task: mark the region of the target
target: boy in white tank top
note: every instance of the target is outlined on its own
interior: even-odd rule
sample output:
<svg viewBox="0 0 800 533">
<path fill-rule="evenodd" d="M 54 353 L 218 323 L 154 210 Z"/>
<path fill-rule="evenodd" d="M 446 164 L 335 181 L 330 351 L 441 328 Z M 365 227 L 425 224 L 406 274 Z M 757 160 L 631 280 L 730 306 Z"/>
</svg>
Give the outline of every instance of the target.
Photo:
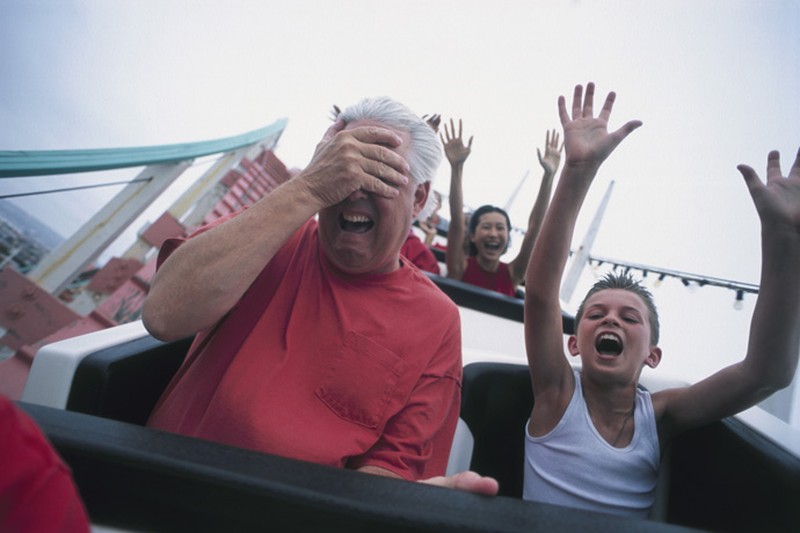
<svg viewBox="0 0 800 533">
<path fill-rule="evenodd" d="M 566 161 L 531 258 L 526 275 L 525 320 L 526 346 L 535 401 L 527 427 L 524 495 L 526 499 L 626 515 L 646 516 L 653 502 L 660 451 L 676 434 L 740 412 L 790 384 L 796 368 L 800 338 L 800 151 L 787 177 L 781 175 L 779 155 L 775 150 L 768 155 L 766 183 L 748 166 L 738 165 L 759 214 L 762 232 L 762 269 L 759 295 L 753 316 L 746 358 L 690 386 L 648 393 L 637 387 L 643 366 L 656 367 L 660 361 L 658 318 L 650 293 L 631 277 L 610 275 L 594 285 L 576 313 L 576 332 L 566 342 L 569 355 L 581 357 L 581 372 L 574 372 L 564 352 L 559 289 L 578 213 L 598 169 L 619 143 L 642 123 L 634 119 L 610 134 L 606 128 L 616 95 L 610 92 L 597 118 L 593 115 L 594 84 L 588 83 L 584 97 L 582 85 L 575 86 L 571 110 L 567 109 L 564 97 L 559 97 L 559 113 L 564 132 Z"/>
</svg>

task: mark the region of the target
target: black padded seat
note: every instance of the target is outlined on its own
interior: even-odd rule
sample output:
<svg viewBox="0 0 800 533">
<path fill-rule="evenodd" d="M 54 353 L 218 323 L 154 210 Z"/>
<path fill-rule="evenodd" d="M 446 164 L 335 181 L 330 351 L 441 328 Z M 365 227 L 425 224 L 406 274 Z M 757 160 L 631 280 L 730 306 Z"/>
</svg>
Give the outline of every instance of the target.
<svg viewBox="0 0 800 533">
<path fill-rule="evenodd" d="M 471 469 L 483 475 L 491 476 L 499 481 L 501 495 L 522 498 L 525 432 L 524 428 L 533 407 L 533 396 L 528 366 L 504 363 L 477 362 L 464 366 L 461 408 L 461 417 L 469 427 L 474 439 L 474 445 Z"/>
<path fill-rule="evenodd" d="M 66 406 L 68 410 L 136 424 L 144 425 L 157 401 L 183 361 L 193 338 L 191 337 L 167 343 L 147 336 L 91 353 L 84 358 L 76 369 Z"/>
<path fill-rule="evenodd" d="M 666 519 L 670 522 L 708 530 L 729 531 L 800 531 L 800 458 L 777 445 L 736 418 L 731 417 L 679 435 L 671 445 L 670 484 Z"/>
<path fill-rule="evenodd" d="M 460 281 L 427 272 L 424 273 L 458 306 L 470 309 L 522 323 L 524 322 L 524 302 L 522 298 L 512 297 Z M 574 316 L 562 310 L 562 326 L 565 334 L 574 334 Z"/>
</svg>

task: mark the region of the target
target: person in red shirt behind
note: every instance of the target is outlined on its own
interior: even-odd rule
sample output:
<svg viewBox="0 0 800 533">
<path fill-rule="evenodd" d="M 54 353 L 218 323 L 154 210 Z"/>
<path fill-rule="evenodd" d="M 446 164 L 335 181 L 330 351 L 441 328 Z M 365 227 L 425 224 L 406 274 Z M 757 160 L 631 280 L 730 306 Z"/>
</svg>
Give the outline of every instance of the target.
<svg viewBox="0 0 800 533">
<path fill-rule="evenodd" d="M 405 257 L 413 264 L 422 270 L 440 275 L 440 268 L 435 256 L 428 246 L 411 230 L 408 235 L 401 249 L 400 253 Z"/>
<path fill-rule="evenodd" d="M 427 203 L 431 180 L 441 159 L 441 148 L 433 130 L 406 107 L 388 98 L 366 99 L 344 110 L 325 134 L 306 168 L 249 208 L 200 230 L 189 239 L 167 241 L 160 251 L 159 266 L 143 308 L 143 324 L 156 339 L 173 340 L 197 334 L 187 357 L 152 412 L 148 426 L 263 452 L 375 474 L 494 494 L 498 482 L 469 471 L 443 478 L 459 413 L 462 364 L 460 319 L 457 306 L 399 252 L 414 218 L 421 215 Z"/>
<path fill-rule="evenodd" d="M 441 138 L 447 158 L 451 166 L 450 199 L 450 225 L 448 231 L 446 258 L 447 273 L 448 277 L 514 297 L 516 289 L 525 276 L 528 260 L 546 212 L 555 173 L 559 165 L 561 148 L 558 142 L 558 132 L 547 132 L 544 157 L 537 148 L 538 159 L 544 171 L 538 195 L 529 217 L 528 226 L 518 255 L 509 263 L 501 262 L 500 257 L 507 252 L 510 240 L 511 223 L 508 214 L 501 208 L 489 205 L 480 206 L 469 218 L 469 232 L 465 235 L 462 176 L 464 164 L 471 152 L 472 136 L 466 145 L 462 142 L 462 125 L 460 119 L 457 134 L 452 118 Z M 469 254 L 465 253 L 463 242 L 468 235 L 469 241 Z"/>
<path fill-rule="evenodd" d="M 33 420 L 6 397 L 0 395 L 0 531 L 7 533 L 48 532 L 81 533 L 90 531 L 87 514 L 73 481 L 71 473 Z"/>
</svg>

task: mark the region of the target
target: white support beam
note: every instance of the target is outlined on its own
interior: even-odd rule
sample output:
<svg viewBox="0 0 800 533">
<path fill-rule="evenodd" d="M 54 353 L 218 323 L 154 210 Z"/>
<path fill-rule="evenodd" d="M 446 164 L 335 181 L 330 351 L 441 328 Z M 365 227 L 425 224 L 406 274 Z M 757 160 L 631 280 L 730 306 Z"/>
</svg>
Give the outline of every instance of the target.
<svg viewBox="0 0 800 533">
<path fill-rule="evenodd" d="M 503 209 L 507 212 L 509 212 L 513 203 L 515 200 L 521 188 L 528 177 L 530 172 L 528 169 L 525 173 L 512 192 Z"/>
<path fill-rule="evenodd" d="M 190 160 L 177 163 L 152 165 L 145 168 L 138 176 L 99 211 L 74 234 L 58 248 L 49 253 L 27 276 L 45 290 L 56 296 L 90 263 L 94 260 L 154 201 L 174 182 L 191 163 Z"/>
<path fill-rule="evenodd" d="M 597 234 L 614 185 L 613 179 L 609 184 L 605 194 L 580 247 L 573 255 L 571 267 L 562 282 L 560 297 L 563 302 L 569 303 L 584 268 L 589 258 L 592 247 Z"/>
<path fill-rule="evenodd" d="M 243 157 L 253 159 L 263 147 L 260 143 L 240 148 L 223 156 L 194 183 L 167 211 L 187 228 L 193 228 L 201 224 L 205 215 L 227 194 L 227 189 L 220 181 L 226 173 L 237 166 Z"/>
<path fill-rule="evenodd" d="M 178 197 L 166 211 L 187 228 L 190 228 L 200 223 L 205 215 L 224 195 L 226 190 L 219 182 L 229 170 L 237 166 L 242 157 L 251 156 L 262 144 L 257 143 L 238 148 L 221 156 L 213 165 L 188 187 L 186 191 Z M 145 258 L 153 247 L 139 237 L 122 255 L 122 257 L 136 259 L 145 262 Z M 180 220 L 191 211 L 186 220 Z M 218 189 L 222 189 L 221 193 L 214 193 Z"/>
</svg>

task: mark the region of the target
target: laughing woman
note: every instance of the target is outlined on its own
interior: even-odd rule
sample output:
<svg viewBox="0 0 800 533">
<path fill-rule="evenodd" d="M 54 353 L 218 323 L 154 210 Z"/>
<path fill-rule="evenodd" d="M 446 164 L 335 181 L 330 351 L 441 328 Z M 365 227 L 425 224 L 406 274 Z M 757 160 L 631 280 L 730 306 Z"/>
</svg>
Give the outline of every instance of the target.
<svg viewBox="0 0 800 533">
<path fill-rule="evenodd" d="M 518 256 L 509 263 L 501 262 L 501 257 L 509 247 L 511 223 L 508 214 L 501 208 L 490 205 L 480 206 L 469 219 L 469 256 L 465 252 L 465 223 L 463 213 L 463 194 L 462 179 L 464 163 L 471 152 L 472 136 L 465 146 L 462 140 L 462 123 L 459 119 L 457 134 L 452 118 L 449 125 L 445 124 L 445 133 L 441 136 L 446 156 L 451 166 L 450 203 L 450 226 L 448 232 L 446 259 L 448 277 L 508 295 L 514 297 L 516 288 L 524 278 L 528 260 L 548 206 L 554 175 L 559 165 L 561 148 L 558 143 L 558 133 L 547 131 L 544 157 L 537 148 L 538 159 L 544 171 L 537 198 L 530 214 L 527 228 Z"/>
</svg>

